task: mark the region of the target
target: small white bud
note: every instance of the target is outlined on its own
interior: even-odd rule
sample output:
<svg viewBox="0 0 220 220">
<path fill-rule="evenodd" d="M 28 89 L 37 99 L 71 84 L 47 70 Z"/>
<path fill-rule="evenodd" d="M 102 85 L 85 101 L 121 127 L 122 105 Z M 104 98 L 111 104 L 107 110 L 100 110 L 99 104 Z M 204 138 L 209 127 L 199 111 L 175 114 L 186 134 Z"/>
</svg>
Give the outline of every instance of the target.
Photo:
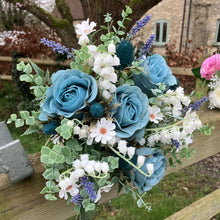
<svg viewBox="0 0 220 220">
<path fill-rule="evenodd" d="M 97 172 L 101 172 L 102 168 L 102 164 L 100 162 L 96 162 L 95 165 L 95 169 Z"/>
<path fill-rule="evenodd" d="M 75 159 L 77 160 L 73 161 L 72 166 L 76 168 L 74 169 L 78 169 L 81 168 L 81 161 L 79 159 Z"/>
<path fill-rule="evenodd" d="M 105 99 L 109 99 L 111 97 L 111 93 L 110 93 L 106 90 L 104 90 L 102 94 Z"/>
<path fill-rule="evenodd" d="M 124 140 L 120 140 L 118 143 L 118 147 L 117 147 L 119 151 L 123 154 L 126 154 L 127 152 L 127 142 Z"/>
<path fill-rule="evenodd" d="M 137 162 L 139 167 L 143 166 L 145 161 L 145 156 L 139 155 L 141 156 L 138 156 Z"/>
<path fill-rule="evenodd" d="M 78 44 L 82 46 L 87 45 L 85 44 L 89 43 L 89 39 L 88 36 L 84 35 L 81 35 L 79 39 Z"/>
<path fill-rule="evenodd" d="M 94 169 L 93 166 L 87 164 L 84 168 L 86 172 L 90 174 L 94 173 Z"/>
<path fill-rule="evenodd" d="M 87 131 L 85 129 L 81 129 L 79 133 L 79 137 L 82 138 L 88 137 L 87 136 Z"/>
<path fill-rule="evenodd" d="M 111 54 L 115 53 L 116 49 L 114 44 L 112 43 L 111 42 L 108 46 L 108 53 Z"/>
<path fill-rule="evenodd" d="M 154 172 L 154 164 L 150 163 L 151 164 L 146 164 L 147 169 L 150 175 L 151 174 Z"/>
<path fill-rule="evenodd" d="M 79 134 L 80 130 L 81 130 L 79 126 L 75 126 L 73 130 L 73 133 L 77 135 Z"/>
<path fill-rule="evenodd" d="M 133 157 L 135 153 L 135 149 L 137 148 L 134 147 L 128 147 L 127 149 L 127 153 L 129 157 Z"/>
<path fill-rule="evenodd" d="M 138 143 L 141 145 L 144 145 L 146 142 L 145 138 L 141 138 Z"/>
<path fill-rule="evenodd" d="M 102 164 L 101 162 L 101 168 L 102 172 L 107 173 L 109 170 L 109 166 L 107 162 L 103 162 Z"/>
<path fill-rule="evenodd" d="M 68 126 L 73 127 L 74 123 L 73 121 L 69 120 L 67 123 Z"/>
<path fill-rule="evenodd" d="M 81 154 L 80 157 L 81 161 L 85 160 L 88 161 L 89 159 L 89 155 L 87 154 Z"/>
</svg>

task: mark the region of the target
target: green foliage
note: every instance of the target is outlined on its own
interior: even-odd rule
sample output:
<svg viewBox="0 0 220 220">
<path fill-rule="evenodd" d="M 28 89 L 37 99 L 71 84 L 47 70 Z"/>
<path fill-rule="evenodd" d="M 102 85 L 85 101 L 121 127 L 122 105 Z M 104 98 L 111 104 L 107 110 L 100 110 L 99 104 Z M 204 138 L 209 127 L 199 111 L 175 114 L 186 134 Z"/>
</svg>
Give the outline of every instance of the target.
<svg viewBox="0 0 220 220">
<path fill-rule="evenodd" d="M 209 124 L 206 124 L 205 126 L 204 124 L 200 130 L 201 134 L 210 135 L 211 135 L 212 131 L 213 129 L 214 131 L 215 126 L 213 126 L 209 127 Z"/>
</svg>

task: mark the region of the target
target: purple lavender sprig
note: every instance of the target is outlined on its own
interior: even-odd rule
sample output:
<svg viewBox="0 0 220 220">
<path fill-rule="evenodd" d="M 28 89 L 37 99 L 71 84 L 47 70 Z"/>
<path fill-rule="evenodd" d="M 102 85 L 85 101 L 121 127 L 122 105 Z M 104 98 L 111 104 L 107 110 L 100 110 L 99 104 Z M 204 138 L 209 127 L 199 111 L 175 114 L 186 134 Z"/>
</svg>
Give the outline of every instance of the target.
<svg viewBox="0 0 220 220">
<path fill-rule="evenodd" d="M 210 99 L 208 98 L 210 97 L 203 97 L 202 99 L 197 101 L 197 102 L 194 103 L 189 105 L 189 106 L 184 108 L 184 112 L 185 112 L 189 109 L 197 111 L 199 111 L 201 106 Z"/>
<path fill-rule="evenodd" d="M 48 47 L 52 47 L 54 52 L 58 53 L 59 54 L 65 55 L 66 53 L 67 57 L 68 58 L 69 58 L 73 57 L 73 53 L 74 49 L 73 50 L 72 48 L 70 53 L 70 49 L 65 47 L 66 46 L 61 46 L 61 44 L 57 43 L 54 42 L 54 41 L 46 39 L 47 38 L 42 38 L 40 42 Z"/>
<path fill-rule="evenodd" d="M 155 34 L 151 34 L 150 38 L 149 38 L 140 50 L 140 57 L 142 57 L 142 56 L 147 54 L 148 52 L 149 54 L 149 50 L 153 43 L 155 39 Z"/>
<path fill-rule="evenodd" d="M 72 202 L 77 205 L 80 205 L 81 206 L 83 201 L 83 197 L 79 194 L 77 194 L 77 195 L 72 197 L 71 202 Z"/>
<path fill-rule="evenodd" d="M 172 138 L 171 137 L 171 141 L 176 148 L 176 149 L 180 149 L 181 147 L 181 146 L 178 140 L 176 140 Z"/>
<path fill-rule="evenodd" d="M 136 21 L 136 25 L 133 26 L 130 33 L 127 37 L 130 39 L 136 36 L 136 33 L 142 29 L 140 28 L 143 28 L 151 19 L 151 15 L 146 15 L 143 19 L 143 20 Z"/>
<path fill-rule="evenodd" d="M 97 196 L 95 191 L 94 188 L 94 183 L 88 180 L 90 179 L 86 176 L 82 176 L 84 177 L 80 178 L 80 182 L 82 186 L 83 186 L 87 193 L 90 198 L 90 199 L 93 203 L 96 199 L 96 195 Z"/>
</svg>

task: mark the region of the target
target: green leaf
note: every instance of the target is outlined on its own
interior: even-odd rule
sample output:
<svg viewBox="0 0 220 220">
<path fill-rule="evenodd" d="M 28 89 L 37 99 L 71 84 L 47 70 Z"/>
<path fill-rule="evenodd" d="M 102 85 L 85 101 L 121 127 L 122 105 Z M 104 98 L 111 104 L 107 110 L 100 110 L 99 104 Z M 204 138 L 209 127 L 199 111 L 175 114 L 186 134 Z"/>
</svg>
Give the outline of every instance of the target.
<svg viewBox="0 0 220 220">
<path fill-rule="evenodd" d="M 59 154 L 60 153 L 62 152 L 62 147 L 61 149 L 60 145 L 54 145 L 52 150 Z"/>
<path fill-rule="evenodd" d="M 16 128 L 21 127 L 24 125 L 24 120 L 22 119 L 17 119 L 15 122 L 15 126 Z"/>
<path fill-rule="evenodd" d="M 100 44 L 97 49 L 99 52 L 105 52 L 105 45 L 101 44 Z"/>
<path fill-rule="evenodd" d="M 81 206 L 79 205 L 75 205 L 74 207 L 74 211 L 79 213 L 81 208 Z"/>
<path fill-rule="evenodd" d="M 52 151 L 50 151 L 49 156 L 51 161 L 54 163 L 57 159 L 58 154 L 56 152 Z"/>
<path fill-rule="evenodd" d="M 53 186 L 52 188 L 51 186 L 51 190 L 54 192 L 59 192 L 60 190 L 57 186 Z"/>
<path fill-rule="evenodd" d="M 137 197 L 135 192 L 133 191 L 132 190 L 132 195 L 133 199 L 137 200 Z"/>
<path fill-rule="evenodd" d="M 57 200 L 57 198 L 52 194 L 46 194 L 45 196 L 46 200 L 51 200 L 49 201 Z"/>
<path fill-rule="evenodd" d="M 41 98 L 45 93 L 46 88 L 42 86 L 35 86 L 31 88 L 34 88 L 34 93 L 37 98 Z"/>
<path fill-rule="evenodd" d="M 58 155 L 56 162 L 57 163 L 64 163 L 65 162 L 65 158 L 64 155 Z"/>
<path fill-rule="evenodd" d="M 47 155 L 41 155 L 41 162 L 45 164 L 48 164 L 49 162 L 49 156 Z"/>
<path fill-rule="evenodd" d="M 37 76 L 34 81 L 36 81 L 34 82 L 38 85 L 42 85 L 43 83 L 43 81 L 41 77 L 39 76 Z"/>
<path fill-rule="evenodd" d="M 26 68 L 25 67 L 24 61 L 22 61 L 18 64 L 17 65 L 17 69 L 18 71 L 22 71 Z"/>
<path fill-rule="evenodd" d="M 66 147 L 67 146 L 72 149 L 76 151 L 82 151 L 83 148 L 82 147 L 77 140 L 78 139 L 70 139 L 72 140 L 68 140 L 66 143 Z"/>
<path fill-rule="evenodd" d="M 116 30 L 115 26 L 112 26 L 113 29 L 116 34 L 117 34 L 117 28 Z"/>
<path fill-rule="evenodd" d="M 85 210 L 86 212 L 90 211 L 95 210 L 95 204 L 94 203 L 90 203 L 86 206 Z"/>
<path fill-rule="evenodd" d="M 117 21 L 117 25 L 118 23 L 119 27 L 124 28 L 125 28 L 125 27 L 122 22 L 123 21 Z"/>
<path fill-rule="evenodd" d="M 20 81 L 31 82 L 33 81 L 33 75 L 29 74 L 22 74 L 20 77 Z"/>
<path fill-rule="evenodd" d="M 49 189 L 47 186 L 45 187 L 41 190 L 40 194 L 45 194 Z"/>
<path fill-rule="evenodd" d="M 201 77 L 200 70 L 201 67 L 196 68 L 192 69 L 191 68 L 192 73 L 198 78 L 203 81 L 205 80 L 205 79 Z"/>
<path fill-rule="evenodd" d="M 127 80 L 126 79 L 126 84 L 133 85 L 134 85 L 134 81 L 131 79 Z"/>
<path fill-rule="evenodd" d="M 100 39 L 102 39 L 100 40 L 104 42 L 107 41 L 107 37 L 105 35 L 101 35 Z"/>
<path fill-rule="evenodd" d="M 49 147 L 43 146 L 41 149 L 41 154 L 49 155 L 49 154 L 51 150 Z"/>
<path fill-rule="evenodd" d="M 44 72 L 41 68 L 31 61 L 30 62 L 37 75 L 41 77 L 42 79 L 44 75 Z"/>
<path fill-rule="evenodd" d="M 47 181 L 46 184 L 47 187 L 50 188 L 54 186 L 55 186 L 57 185 L 53 182 L 55 181 L 49 180 L 51 181 Z"/>
<path fill-rule="evenodd" d="M 137 205 L 139 208 L 143 206 L 144 204 L 144 202 L 142 198 L 141 198 L 137 201 Z"/>
<path fill-rule="evenodd" d="M 15 114 L 11 114 L 11 120 L 14 121 L 17 119 L 17 115 Z"/>
<path fill-rule="evenodd" d="M 89 50 L 87 46 L 83 46 L 81 49 L 82 52 L 87 53 L 88 53 Z"/>
<path fill-rule="evenodd" d="M 118 31 L 117 34 L 120 35 L 124 35 L 126 33 L 123 31 Z"/>
<path fill-rule="evenodd" d="M 26 119 L 26 124 L 29 125 L 34 125 L 35 119 L 33 116 L 31 116 Z"/>
<path fill-rule="evenodd" d="M 65 146 L 63 148 L 63 155 L 68 158 L 69 157 L 71 157 L 71 152 L 69 147 Z"/>
<path fill-rule="evenodd" d="M 126 12 L 127 14 L 131 14 L 132 13 L 132 9 L 128 6 L 126 6 Z"/>
<path fill-rule="evenodd" d="M 26 120 L 29 116 L 30 115 L 28 111 L 20 111 L 20 115 L 22 119 Z"/>
<path fill-rule="evenodd" d="M 30 64 L 28 63 L 25 67 L 23 71 L 27 74 L 30 74 L 32 72 L 32 68 Z"/>
<path fill-rule="evenodd" d="M 93 149 L 90 149 L 91 154 L 94 156 L 95 156 L 95 160 L 99 160 L 100 158 L 100 153 L 97 151 Z"/>
<path fill-rule="evenodd" d="M 71 136 L 71 131 L 69 130 L 64 130 L 66 131 L 62 131 L 60 134 L 64 139 L 68 140 Z"/>
<path fill-rule="evenodd" d="M 109 29 L 105 26 L 103 25 L 99 26 L 103 29 L 107 30 Z"/>
<path fill-rule="evenodd" d="M 119 182 L 119 178 L 115 176 L 111 179 L 111 183 L 114 183 L 115 184 Z"/>
<path fill-rule="evenodd" d="M 171 158 L 169 158 L 169 163 L 171 167 L 173 164 L 173 159 Z"/>
</svg>

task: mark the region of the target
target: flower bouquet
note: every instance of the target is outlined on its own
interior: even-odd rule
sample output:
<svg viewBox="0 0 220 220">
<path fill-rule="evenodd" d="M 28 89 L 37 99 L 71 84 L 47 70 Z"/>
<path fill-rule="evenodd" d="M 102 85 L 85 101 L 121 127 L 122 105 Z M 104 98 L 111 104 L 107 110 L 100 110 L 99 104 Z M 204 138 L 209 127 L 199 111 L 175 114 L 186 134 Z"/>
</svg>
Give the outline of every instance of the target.
<svg viewBox="0 0 220 220">
<path fill-rule="evenodd" d="M 207 97 L 203 99 L 209 99 L 209 108 L 212 109 L 216 108 L 220 108 L 220 54 L 216 53 L 209 57 L 202 63 L 201 67 L 192 70 L 194 74 L 198 79 L 199 81 L 198 86 L 202 93 L 203 93 L 208 96 Z"/>
<path fill-rule="evenodd" d="M 193 142 L 193 135 L 195 131 L 209 134 L 212 129 L 207 126 L 203 125 L 195 111 L 197 103 L 191 104 L 191 98 L 184 95 L 184 89 L 179 87 L 176 79 L 162 56 L 157 54 L 149 55 L 149 49 L 155 37 L 153 33 L 141 49 L 136 52 L 130 41 L 142 27 L 148 23 L 150 16 L 146 16 L 143 20 L 138 21 L 126 38 L 121 38 L 126 34 L 123 30 L 125 21 L 129 20 L 128 16 L 132 13 L 131 8 L 127 7 L 122 12 L 122 20 L 117 22 L 119 27 L 113 26 L 111 15 L 107 14 L 104 19 L 105 25 L 101 26 L 103 33 L 100 38 L 100 44 L 95 46 L 92 40 L 97 31 L 95 22 L 84 21 L 76 26 L 76 32 L 79 36 L 80 49 L 70 50 L 45 39 L 41 41 L 54 49 L 54 50 L 67 55 L 72 61 L 69 69 L 57 71 L 51 75 L 48 70 L 45 72 L 32 62 L 25 65 L 23 61 L 17 65 L 17 69 L 24 72 L 19 79 L 30 83 L 35 96 L 36 110 L 30 111 L 21 111 L 19 116 L 13 113 L 7 123 L 15 122 L 16 128 L 25 125 L 29 126 L 24 135 L 30 135 L 35 132 L 43 132 L 47 135 L 48 139 L 41 151 L 41 160 L 45 167 L 44 177 L 46 181 L 46 185 L 41 192 L 47 200 L 56 200 L 58 196 L 68 201 L 79 214 L 80 218 L 88 220 L 93 218 L 94 212 L 103 192 L 109 192 L 114 185 L 118 185 L 119 191 L 124 187 L 126 192 L 130 191 L 136 200 L 139 207 L 145 207 L 150 210 L 150 204 L 144 202 L 143 195 L 162 179 L 168 165 L 181 164 L 181 159 L 185 157 L 190 158 L 194 150 L 187 147 Z M 137 190 L 133 190 L 131 185 L 136 186 Z"/>
</svg>

